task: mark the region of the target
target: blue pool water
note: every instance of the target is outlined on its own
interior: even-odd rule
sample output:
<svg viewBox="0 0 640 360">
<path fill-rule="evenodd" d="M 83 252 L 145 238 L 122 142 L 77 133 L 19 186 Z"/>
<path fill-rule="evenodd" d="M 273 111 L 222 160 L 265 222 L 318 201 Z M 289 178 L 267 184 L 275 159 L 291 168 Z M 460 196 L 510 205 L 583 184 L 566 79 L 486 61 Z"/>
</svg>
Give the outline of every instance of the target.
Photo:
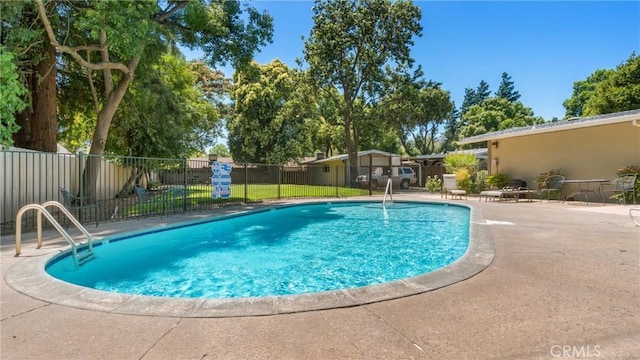
<svg viewBox="0 0 640 360">
<path fill-rule="evenodd" d="M 113 239 L 94 248 L 96 258 L 77 268 L 70 256 L 55 259 L 48 264 L 46 271 L 56 278 L 79 285 L 112 292 L 152 296 L 192 298 L 230 298 L 276 296 L 344 289 L 384 283 L 427 273 L 452 263 L 465 253 L 469 240 L 470 212 L 468 208 L 443 204 L 397 202 L 383 208 L 380 203 L 352 202 L 338 202 L 292 206 L 220 219 Z"/>
</svg>

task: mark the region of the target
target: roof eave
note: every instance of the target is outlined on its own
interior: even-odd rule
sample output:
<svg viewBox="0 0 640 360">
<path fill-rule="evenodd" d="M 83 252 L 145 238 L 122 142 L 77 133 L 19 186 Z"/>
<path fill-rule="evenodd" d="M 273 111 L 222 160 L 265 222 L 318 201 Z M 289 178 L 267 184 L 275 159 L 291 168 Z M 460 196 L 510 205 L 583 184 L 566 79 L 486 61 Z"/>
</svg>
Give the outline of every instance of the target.
<svg viewBox="0 0 640 360">
<path fill-rule="evenodd" d="M 497 140 L 508 138 L 526 136 L 574 129 L 605 125 L 626 122 L 626 121 L 637 122 L 640 117 L 637 113 L 593 121 L 581 122 L 564 121 L 567 123 L 554 126 L 546 127 L 536 129 L 535 127 L 530 129 L 508 133 L 490 133 L 481 135 L 477 137 L 471 137 L 457 141 L 457 145 L 464 145 L 477 143 L 486 141 Z"/>
</svg>

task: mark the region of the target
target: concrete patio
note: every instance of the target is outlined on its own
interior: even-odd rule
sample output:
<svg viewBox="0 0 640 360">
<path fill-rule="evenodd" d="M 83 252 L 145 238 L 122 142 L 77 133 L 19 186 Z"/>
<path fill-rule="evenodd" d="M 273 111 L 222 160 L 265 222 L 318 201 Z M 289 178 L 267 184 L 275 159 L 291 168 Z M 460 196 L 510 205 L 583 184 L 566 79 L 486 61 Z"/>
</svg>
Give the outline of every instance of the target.
<svg viewBox="0 0 640 360">
<path fill-rule="evenodd" d="M 2 285 L 0 296 L 0 358 L 5 359 L 539 359 L 573 358 L 640 359 L 640 228 L 634 226 L 628 215 L 628 206 L 538 201 L 528 202 L 486 202 L 470 197 L 455 202 L 469 204 L 483 220 L 476 225 L 488 230 L 495 247 L 495 260 L 483 271 L 469 279 L 435 290 L 397 299 L 350 307 L 276 315 L 212 318 L 124 315 L 76 308 L 36 299 L 18 292 L 4 281 L 9 269 L 16 264 L 50 256 L 65 244 L 49 232 L 42 249 L 35 249 L 35 234 L 25 234 L 21 257 L 15 257 L 13 236 L 2 237 L 1 254 Z M 96 237 L 210 215 L 204 213 L 108 223 L 87 227 Z M 441 201 L 440 195 L 412 194 L 394 195 L 396 199 Z"/>
</svg>

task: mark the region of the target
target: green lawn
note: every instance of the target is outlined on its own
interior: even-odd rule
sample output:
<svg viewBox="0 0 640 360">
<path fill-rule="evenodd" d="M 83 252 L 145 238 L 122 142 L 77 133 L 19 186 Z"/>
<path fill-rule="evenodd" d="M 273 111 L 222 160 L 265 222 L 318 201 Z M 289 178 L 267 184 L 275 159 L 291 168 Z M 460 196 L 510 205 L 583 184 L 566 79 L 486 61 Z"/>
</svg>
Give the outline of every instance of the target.
<svg viewBox="0 0 640 360">
<path fill-rule="evenodd" d="M 291 185 L 261 184 L 251 184 L 246 187 L 247 194 L 245 198 L 245 184 L 231 184 L 231 197 L 227 199 L 211 199 L 211 186 L 196 185 L 188 186 L 188 195 L 186 201 L 187 210 L 192 207 L 198 207 L 205 204 L 241 203 L 246 202 L 256 202 L 273 199 L 304 198 L 341 197 L 369 195 L 368 189 L 328 186 L 298 185 Z M 182 196 L 172 196 L 171 191 L 153 198 L 145 203 L 136 203 L 125 212 L 125 217 L 137 214 L 147 214 L 172 212 L 182 210 L 185 204 Z M 378 190 L 373 193 L 380 194 L 384 192 Z"/>
</svg>

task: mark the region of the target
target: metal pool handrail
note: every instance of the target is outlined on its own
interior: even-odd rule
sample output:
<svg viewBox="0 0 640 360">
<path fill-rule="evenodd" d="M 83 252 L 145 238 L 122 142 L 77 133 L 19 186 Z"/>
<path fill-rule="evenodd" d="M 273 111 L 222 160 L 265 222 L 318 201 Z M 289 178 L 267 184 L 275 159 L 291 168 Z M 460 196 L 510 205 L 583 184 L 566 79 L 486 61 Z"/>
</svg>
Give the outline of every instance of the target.
<svg viewBox="0 0 640 360">
<path fill-rule="evenodd" d="M 393 202 L 392 193 L 392 182 L 390 178 L 389 178 L 386 185 L 385 192 L 382 204 L 384 206 L 386 202 L 387 194 L 389 194 L 391 202 L 392 200 Z"/>
<path fill-rule="evenodd" d="M 26 211 L 34 209 L 38 211 L 36 222 L 37 231 L 36 236 L 37 244 L 37 248 L 42 247 L 42 219 L 41 215 L 44 215 L 59 233 L 70 243 L 75 261 L 79 265 L 85 260 L 89 259 L 93 254 L 93 240 L 91 235 L 65 207 L 57 201 L 48 201 L 41 205 L 37 204 L 30 204 L 22 207 L 18 212 L 16 216 L 16 231 L 15 244 L 16 256 L 20 255 L 21 251 L 21 217 Z M 88 250 L 88 254 L 82 258 L 79 258 L 77 249 L 78 245 L 46 208 L 46 207 L 53 206 L 59 209 L 87 238 Z"/>
<path fill-rule="evenodd" d="M 640 207 L 635 207 L 637 208 L 630 208 L 629 211 L 629 215 L 631 219 L 635 224 L 636 226 L 640 227 L 640 220 L 638 220 L 637 221 L 632 212 L 636 211 L 640 213 Z M 640 219 L 640 215 L 638 215 L 638 218 Z"/>
</svg>

